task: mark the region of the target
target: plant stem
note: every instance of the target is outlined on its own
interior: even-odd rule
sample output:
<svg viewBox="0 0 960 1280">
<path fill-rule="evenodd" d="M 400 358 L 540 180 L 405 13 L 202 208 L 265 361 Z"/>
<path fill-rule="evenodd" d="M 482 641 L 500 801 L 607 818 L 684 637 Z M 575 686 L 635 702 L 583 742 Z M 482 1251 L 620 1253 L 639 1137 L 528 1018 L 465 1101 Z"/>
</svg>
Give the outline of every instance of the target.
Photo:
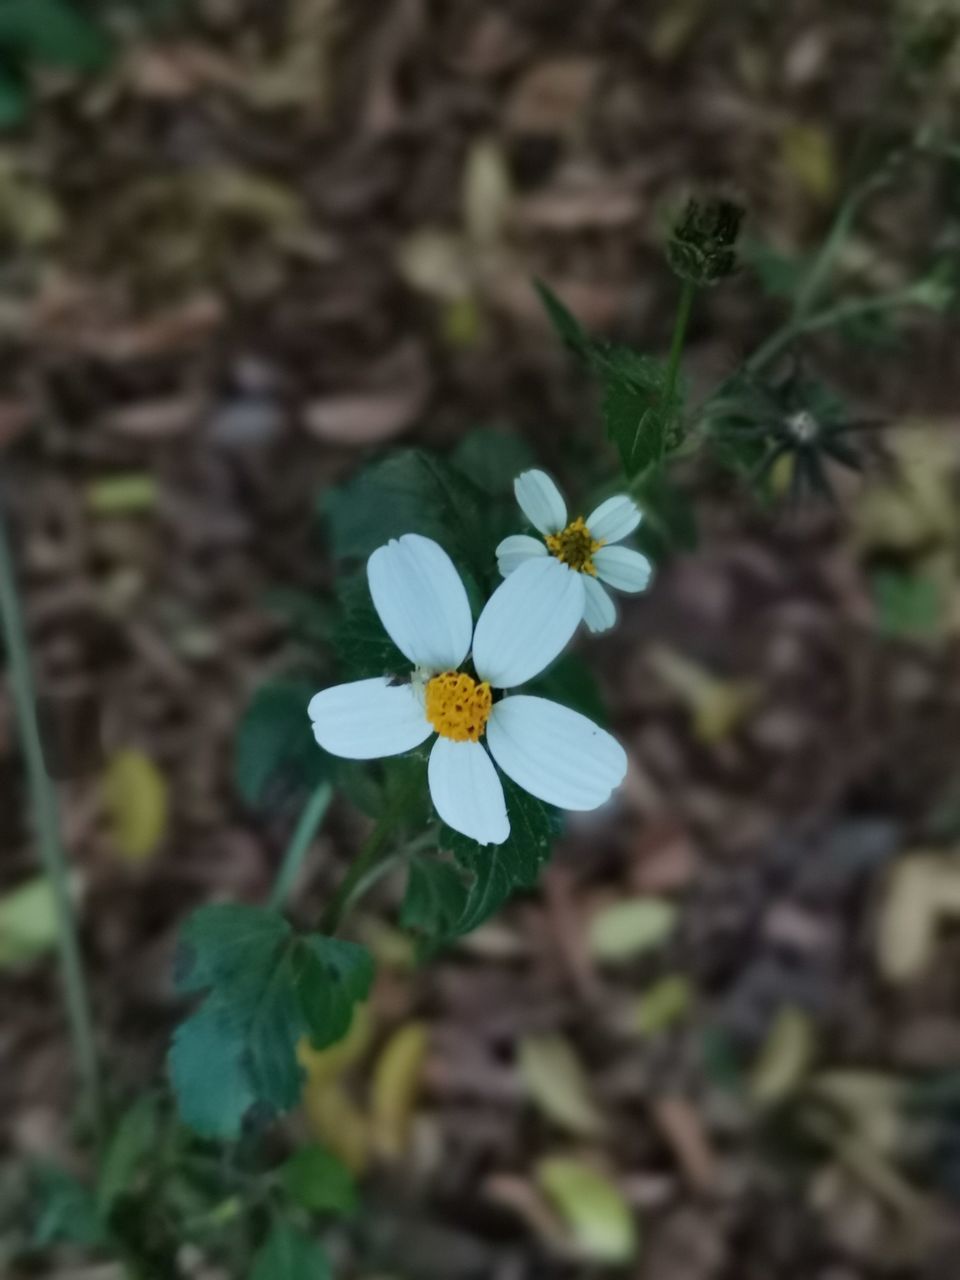
<svg viewBox="0 0 960 1280">
<path fill-rule="evenodd" d="M 684 280 L 675 321 L 665 381 L 663 404 L 668 407 L 672 401 L 678 380 L 680 360 L 682 355 L 696 290 L 694 283 L 688 280 Z"/>
<path fill-rule="evenodd" d="M 5 525 L 4 514 L 0 504 L 0 613 L 16 716 L 25 763 L 39 857 L 53 894 L 61 972 L 76 1064 L 98 1144 L 102 1135 L 102 1098 L 92 1017 L 70 897 L 67 860 L 60 836 L 56 797 L 46 766 L 37 717 L 27 637 Z"/>
<path fill-rule="evenodd" d="M 848 320 L 899 308 L 917 301 L 916 286 L 912 285 L 870 298 L 839 303 L 814 315 L 788 322 L 760 347 L 749 359 L 746 366 L 748 372 L 756 374 L 774 359 L 788 346 L 800 336 L 828 328 Z"/>
<path fill-rule="evenodd" d="M 393 829 L 390 812 L 381 817 L 355 859 L 321 917 L 321 929 L 327 933 L 334 933 L 342 921 L 346 912 L 374 870 L 383 859 L 383 850 Z"/>
<path fill-rule="evenodd" d="M 281 910 L 300 871 L 305 857 L 321 824 L 325 817 L 333 797 L 333 786 L 325 780 L 319 784 L 308 799 L 287 846 L 269 897 L 268 906 L 272 909 Z"/>
</svg>

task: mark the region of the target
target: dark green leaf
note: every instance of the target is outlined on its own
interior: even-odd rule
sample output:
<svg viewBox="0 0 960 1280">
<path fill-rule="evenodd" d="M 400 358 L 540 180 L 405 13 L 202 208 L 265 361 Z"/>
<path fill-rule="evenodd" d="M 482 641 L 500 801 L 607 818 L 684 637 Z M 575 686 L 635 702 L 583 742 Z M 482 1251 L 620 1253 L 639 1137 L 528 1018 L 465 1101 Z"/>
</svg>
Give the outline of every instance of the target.
<svg viewBox="0 0 960 1280">
<path fill-rule="evenodd" d="M 112 53 L 111 43 L 103 29 L 68 0 L 0 0 L 0 47 L 13 51 L 26 60 L 79 71 L 98 71 L 106 65 Z"/>
<path fill-rule="evenodd" d="M 444 938 L 453 935 L 457 923 L 465 913 L 471 885 L 462 870 L 452 863 L 435 857 L 420 856 L 411 859 L 405 895 L 400 910 L 400 923 L 402 927 L 420 932 L 430 938 Z"/>
<path fill-rule="evenodd" d="M 182 928 L 178 985 L 182 992 L 210 991 L 200 1009 L 177 1029 L 170 1055 L 170 1072 L 184 1121 L 204 1136 L 235 1137 L 255 1102 L 267 1113 L 289 1109 L 299 1098 L 302 1076 L 296 1055 L 297 1044 L 305 1034 L 317 1049 L 333 1043 L 347 1031 L 354 1004 L 367 996 L 373 975 L 372 959 L 364 948 L 317 934 L 296 934 L 282 917 L 266 909 L 236 905 L 201 907 Z"/>
<path fill-rule="evenodd" d="M 475 568 L 483 548 L 478 547 L 485 497 L 481 490 L 438 457 L 421 450 L 405 450 L 394 453 L 360 472 L 343 486 L 327 494 L 322 509 L 328 520 L 333 555 L 339 561 L 364 560 L 379 546 L 406 533 L 417 533 L 436 540 L 456 562 Z M 479 564 L 479 572 L 486 572 L 487 565 Z"/>
<path fill-rule="evenodd" d="M 36 1168 L 33 1175 L 38 1206 L 38 1215 L 34 1228 L 34 1243 L 40 1247 L 59 1242 L 67 1242 L 89 1247 L 98 1247 L 109 1243 L 109 1232 L 97 1209 L 96 1200 L 92 1191 L 72 1175 L 54 1166 L 47 1165 Z"/>
<path fill-rule="evenodd" d="M 566 653 L 545 672 L 526 687 L 525 692 L 545 697 L 574 709 L 602 726 L 607 723 L 606 708 L 597 682 L 592 670 L 577 653 Z"/>
<path fill-rule="evenodd" d="M 321 599 L 314 593 L 288 588 L 277 587 L 267 592 L 264 599 L 264 606 L 273 614 L 279 617 L 286 623 L 297 638 L 312 645 L 323 644 L 330 640 L 334 622 L 334 611 L 329 599 Z"/>
<path fill-rule="evenodd" d="M 453 854 L 459 865 L 473 877 L 463 912 L 452 930 L 453 936 L 460 936 L 475 929 L 505 902 L 516 888 L 529 888 L 536 884 L 540 869 L 548 859 L 560 826 L 558 812 L 525 792 L 506 777 L 501 777 L 511 826 L 508 840 L 498 846 L 483 846 L 445 827 L 441 831 L 441 847 Z"/>
<path fill-rule="evenodd" d="M 534 286 L 553 326 L 557 334 L 568 348 L 581 355 L 585 354 L 591 345 L 591 339 L 573 315 L 550 289 L 541 280 L 534 280 Z"/>
<path fill-rule="evenodd" d="M 31 105 L 29 91 L 23 78 L 17 69 L 9 66 L 0 68 L 0 128 L 14 127 L 22 123 L 27 116 Z"/>
<path fill-rule="evenodd" d="M 876 570 L 871 577 L 872 590 L 880 629 L 888 635 L 910 639 L 918 639 L 935 635 L 942 624 L 944 615 L 943 593 L 939 583 L 929 575 L 902 569 L 887 568 Z"/>
<path fill-rule="evenodd" d="M 521 436 L 493 428 L 477 428 L 459 442 L 450 457 L 451 464 L 476 486 L 492 496 L 505 496 L 513 500 L 513 483 L 516 476 L 535 463 L 529 446 Z"/>
<path fill-rule="evenodd" d="M 791 299 L 796 295 L 810 270 L 810 260 L 804 257 L 789 256 L 766 243 L 751 241 L 743 245 L 743 257 L 756 273 L 764 292 L 772 297 Z"/>
<path fill-rule="evenodd" d="M 355 1210 L 357 1202 L 356 1188 L 351 1173 L 335 1155 L 320 1146 L 310 1146 L 295 1152 L 280 1169 L 282 1185 L 292 1200 L 311 1211 L 350 1214 Z"/>
<path fill-rule="evenodd" d="M 106 1147 L 100 1165 L 96 1191 L 96 1202 L 99 1214 L 106 1220 L 117 1200 L 136 1191 L 138 1183 L 152 1158 L 159 1127 L 159 1118 L 156 1100 L 150 1096 L 143 1096 L 130 1106 L 122 1115 Z"/>
<path fill-rule="evenodd" d="M 626 353 L 633 359 L 611 362 L 607 355 L 601 406 L 605 428 L 610 439 L 617 447 L 625 473 L 631 479 L 650 466 L 658 463 L 679 443 L 681 398 L 677 392 L 666 401 L 665 368 L 659 361 Z"/>
<path fill-rule="evenodd" d="M 257 691 L 242 718 L 238 729 L 234 752 L 234 780 L 238 791 L 246 803 L 255 808 L 280 808 L 301 797 L 305 792 L 314 788 L 331 773 L 331 759 L 316 743 L 307 711 L 310 698 L 318 688 L 304 681 L 286 680 L 265 685 Z"/>
<path fill-rule="evenodd" d="M 250 1280 L 331 1280 L 331 1273 L 326 1256 L 320 1245 L 292 1225 L 278 1222 L 272 1229 L 266 1241 L 254 1257 Z"/>
<path fill-rule="evenodd" d="M 395 646 L 385 631 L 373 605 L 365 572 L 343 580 L 339 589 L 340 614 L 334 629 L 334 643 L 341 675 L 348 679 L 356 679 L 378 675 L 402 675 L 411 671 L 413 665 Z"/>
</svg>

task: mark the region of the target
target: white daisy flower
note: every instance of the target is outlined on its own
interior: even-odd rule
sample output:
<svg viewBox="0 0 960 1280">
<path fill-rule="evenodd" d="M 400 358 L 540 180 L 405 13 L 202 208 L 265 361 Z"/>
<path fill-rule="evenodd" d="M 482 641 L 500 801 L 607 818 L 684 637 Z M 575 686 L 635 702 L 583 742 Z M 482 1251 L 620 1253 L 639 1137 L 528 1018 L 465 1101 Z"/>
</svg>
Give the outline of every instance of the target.
<svg viewBox="0 0 960 1280">
<path fill-rule="evenodd" d="M 584 621 L 592 632 L 601 632 L 613 627 L 617 614 L 616 606 L 603 584 L 625 593 L 639 593 L 648 585 L 652 571 L 650 561 L 638 551 L 617 545 L 638 527 L 643 516 L 632 499 L 625 495 L 616 495 L 602 503 L 585 519 L 581 515 L 569 523 L 566 503 L 554 481 L 543 471 L 531 470 L 517 476 L 514 485 L 517 501 L 526 518 L 543 536 L 543 540 L 527 535 L 511 535 L 497 546 L 498 567 L 505 578 L 531 559 L 552 556 L 580 576 L 584 587 Z"/>
<path fill-rule="evenodd" d="M 409 683 L 381 676 L 332 687 L 314 695 L 308 709 L 317 742 L 330 753 L 351 759 L 372 759 L 404 753 L 437 734 L 429 759 L 428 782 L 434 807 L 445 824 L 482 844 L 502 844 L 510 830 L 503 790 L 494 762 L 519 786 L 545 802 L 570 810 L 591 810 L 605 802 L 626 773 L 626 755 L 618 741 L 581 714 L 541 697 L 511 694 L 494 700 L 494 691 L 515 688 L 539 674 L 568 644 L 584 612 L 582 579 L 550 559 L 522 566 L 492 594 L 474 629 L 466 590 L 450 558 L 437 543 L 412 533 L 375 550 L 366 568 L 374 605 L 387 634 L 416 668 Z M 461 670 L 470 652 L 476 676 Z"/>
</svg>

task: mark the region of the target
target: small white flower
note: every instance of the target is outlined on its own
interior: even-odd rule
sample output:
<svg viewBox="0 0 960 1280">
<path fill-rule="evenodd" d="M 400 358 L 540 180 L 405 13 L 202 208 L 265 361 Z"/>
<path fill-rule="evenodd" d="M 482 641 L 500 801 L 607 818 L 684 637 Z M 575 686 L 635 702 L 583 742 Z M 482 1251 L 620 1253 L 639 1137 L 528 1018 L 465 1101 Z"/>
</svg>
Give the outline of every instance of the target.
<svg viewBox="0 0 960 1280">
<path fill-rule="evenodd" d="M 635 503 L 627 495 L 616 495 L 601 503 L 586 519 L 579 517 L 568 523 L 566 503 L 553 480 L 543 471 L 531 470 L 517 476 L 514 486 L 517 502 L 530 523 L 543 535 L 543 541 L 528 535 L 511 535 L 497 546 L 498 567 L 505 578 L 530 560 L 551 556 L 581 577 L 584 588 L 584 621 L 591 632 L 602 632 L 613 626 L 617 615 L 616 606 L 601 582 L 624 593 L 639 593 L 648 585 L 652 571 L 650 562 L 638 551 L 616 545 L 636 529 L 643 517 Z"/>
<path fill-rule="evenodd" d="M 317 742 L 332 754 L 355 759 L 373 759 L 407 752 L 438 733 L 429 757 L 428 784 L 436 812 L 450 827 L 482 844 L 503 844 L 510 830 L 502 786 L 493 761 L 518 785 L 545 802 L 570 810 L 590 810 L 604 803 L 626 773 L 626 755 L 620 743 L 581 714 L 541 697 L 511 694 L 493 701 L 493 690 L 512 689 L 539 674 L 568 644 L 584 612 L 582 579 L 549 558 L 522 567 L 492 594 L 474 629 L 466 591 L 451 560 L 436 542 L 412 533 L 377 549 L 368 560 L 367 573 L 373 602 L 386 632 L 416 668 L 409 684 L 381 676 L 332 687 L 314 695 L 308 709 Z M 476 678 L 460 670 L 471 651 Z"/>
</svg>

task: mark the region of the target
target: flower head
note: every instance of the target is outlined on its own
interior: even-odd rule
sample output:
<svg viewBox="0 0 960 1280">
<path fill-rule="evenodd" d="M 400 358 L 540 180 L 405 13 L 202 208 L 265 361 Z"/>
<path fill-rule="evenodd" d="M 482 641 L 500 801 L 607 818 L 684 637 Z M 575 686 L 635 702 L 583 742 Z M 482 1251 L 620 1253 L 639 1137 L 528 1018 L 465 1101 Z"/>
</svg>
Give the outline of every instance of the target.
<svg viewBox="0 0 960 1280">
<path fill-rule="evenodd" d="M 635 503 L 627 495 L 616 495 L 606 500 L 586 517 L 579 516 L 569 522 L 566 504 L 554 481 L 543 471 L 531 470 L 518 475 L 514 486 L 518 504 L 526 517 L 542 536 L 542 541 L 529 535 L 512 535 L 503 540 L 497 548 L 498 565 L 505 578 L 530 560 L 551 556 L 582 578 L 584 589 L 583 618 L 591 632 L 601 632 L 610 628 L 616 620 L 616 606 L 602 583 L 625 593 L 641 592 L 647 585 L 651 574 L 650 562 L 636 550 L 616 545 L 636 529 L 642 517 Z"/>
<path fill-rule="evenodd" d="M 545 802 L 573 810 L 589 810 L 602 804 L 624 777 L 627 759 L 620 743 L 581 714 L 546 699 L 528 695 L 495 696 L 534 677 L 556 658 L 571 638 L 584 612 L 584 590 L 581 578 L 550 558 L 523 566 L 494 592 L 474 627 L 466 591 L 451 560 L 436 542 L 412 533 L 375 550 L 366 568 L 374 605 L 387 634 L 416 667 L 408 683 L 386 675 L 335 686 L 315 694 L 308 709 L 318 743 L 330 753 L 352 759 L 373 759 L 404 753 L 437 734 L 429 756 L 428 781 L 432 802 L 443 822 L 482 844 L 503 844 L 510 830 L 502 786 L 494 763 L 519 786 Z M 472 652 L 472 673 L 462 669 Z"/>
</svg>

